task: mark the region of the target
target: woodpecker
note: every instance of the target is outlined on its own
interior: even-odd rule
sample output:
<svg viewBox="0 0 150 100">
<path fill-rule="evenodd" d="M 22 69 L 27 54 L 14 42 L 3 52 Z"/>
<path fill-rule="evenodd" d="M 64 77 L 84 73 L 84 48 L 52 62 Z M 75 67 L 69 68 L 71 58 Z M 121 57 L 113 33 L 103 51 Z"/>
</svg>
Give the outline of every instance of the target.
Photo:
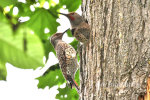
<svg viewBox="0 0 150 100">
<path fill-rule="evenodd" d="M 63 35 L 68 29 L 65 32 L 61 33 L 54 33 L 56 34 L 52 35 L 51 40 L 50 40 L 52 44 L 55 49 L 57 57 L 59 61 L 59 65 L 63 74 L 63 75 L 72 88 L 74 86 L 79 92 L 79 88 L 78 85 L 75 81 L 74 79 L 75 75 L 76 72 L 79 66 L 78 67 L 76 52 L 74 48 L 70 45 L 63 41 L 62 40 Z"/>
<path fill-rule="evenodd" d="M 72 28 L 71 27 L 72 34 L 79 42 L 83 43 L 87 43 L 89 41 L 90 37 L 90 26 L 86 20 L 81 16 L 78 14 L 74 12 L 68 14 L 60 13 L 59 14 L 66 16 L 69 20 L 71 24 L 71 26 Z"/>
</svg>

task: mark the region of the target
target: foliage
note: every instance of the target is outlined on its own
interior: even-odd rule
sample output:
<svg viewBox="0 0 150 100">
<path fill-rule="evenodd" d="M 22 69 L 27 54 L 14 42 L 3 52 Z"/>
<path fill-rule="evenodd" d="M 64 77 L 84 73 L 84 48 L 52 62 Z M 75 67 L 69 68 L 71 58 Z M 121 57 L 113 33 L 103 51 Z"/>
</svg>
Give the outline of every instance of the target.
<svg viewBox="0 0 150 100">
<path fill-rule="evenodd" d="M 56 65 L 51 66 L 43 75 L 37 78 L 39 81 L 38 87 L 41 88 L 45 88 L 47 86 L 50 88 L 56 85 L 56 84 L 60 86 L 61 85 L 65 82 L 65 80 L 63 76 L 59 67 L 59 64 L 54 64 Z M 79 97 L 77 92 L 74 88 L 72 89 L 71 90 L 70 86 L 66 86 L 65 88 L 58 88 L 59 94 L 57 94 L 56 98 L 62 100 L 78 100 Z M 79 84 L 80 84 L 79 79 L 79 70 L 78 70 L 75 76 L 75 81 Z M 67 95 L 67 97 L 64 96 Z"/>
<path fill-rule="evenodd" d="M 65 81 L 65 79 L 64 79 L 58 64 L 51 66 L 43 75 L 37 78 L 39 81 L 38 87 L 41 88 L 45 88 L 47 86 L 50 88 L 54 86 L 55 85 L 60 85 L 64 83 Z"/>
<path fill-rule="evenodd" d="M 75 88 L 72 89 L 68 86 L 64 87 L 66 88 L 58 88 L 59 94 L 56 95 L 56 99 L 65 100 L 78 100 L 79 98 L 79 96 L 76 90 L 75 89 Z M 79 70 L 78 70 L 75 76 L 75 80 L 79 85 Z"/>
<path fill-rule="evenodd" d="M 6 72 L 5 62 L 4 61 L 0 61 L 0 80 L 6 80 L 7 70 Z"/>
<path fill-rule="evenodd" d="M 43 58 L 44 54 L 43 55 L 43 50 L 41 42 L 40 42 L 38 37 L 34 36 L 34 33 L 33 35 L 29 34 L 28 30 L 20 27 L 14 36 L 13 36 L 11 28 L 9 25 L 2 23 L 0 23 L 0 31 L 1 29 L 0 36 L 0 60 L 6 62 L 6 61 L 9 62 L 17 67 L 27 69 L 32 68 L 34 69 L 38 67 L 43 65 L 43 63 L 41 59 Z M 28 42 L 27 45 L 27 49 L 28 50 L 24 51 L 23 46 L 23 36 L 26 32 L 26 41 Z M 33 48 L 38 48 L 37 50 Z"/>
<path fill-rule="evenodd" d="M 71 89 L 71 88 L 67 86 L 64 88 L 58 88 L 59 94 L 56 95 L 56 99 L 63 100 L 79 100 L 79 96 L 76 90 L 74 89 L 76 88 Z"/>
<path fill-rule="evenodd" d="M 22 2 L 18 2 L 18 0 L 0 0 L 0 80 L 6 80 L 7 72 L 5 65 L 7 61 L 8 62 L 13 65 L 19 68 L 26 69 L 35 69 L 41 66 L 44 66 L 43 61 L 43 57 L 45 56 L 47 61 L 49 53 L 52 52 L 56 54 L 54 49 L 49 41 L 49 37 L 57 31 L 57 27 L 60 25 L 56 20 L 59 18 L 58 13 L 65 5 L 69 12 L 76 11 L 81 3 L 81 0 L 59 0 L 59 4 L 55 3 L 55 1 L 51 0 L 28 0 L 24 3 Z M 64 79 L 58 64 L 57 65 L 51 66 L 49 69 L 44 75 L 37 78 L 39 81 L 38 87 L 41 88 L 45 88 L 47 85 L 50 88 L 56 85 L 60 85 L 66 82 Z M 67 98 L 70 98 L 67 100 L 73 100 L 78 97 L 78 95 L 76 91 L 67 87 L 63 89 L 59 88 L 59 94 L 57 95 L 57 99 L 61 99 L 60 95 L 67 94 Z M 30 20 L 24 22 L 20 22 L 20 17 L 28 17 L 29 19 Z M 77 49 L 77 44 L 79 43 L 75 40 L 70 44 L 76 49 Z M 49 2 L 49 9 L 42 8 L 45 2 Z M 79 84 L 79 71 L 76 75 L 76 80 Z M 14 9 L 18 8 L 18 13 L 14 15 Z M 68 36 L 70 37 L 72 36 L 70 31 L 68 31 Z M 45 33 L 45 29 L 49 29 L 49 33 Z M 31 11 L 31 7 L 35 9 Z M 11 10 L 6 10 L 9 8 Z"/>
</svg>

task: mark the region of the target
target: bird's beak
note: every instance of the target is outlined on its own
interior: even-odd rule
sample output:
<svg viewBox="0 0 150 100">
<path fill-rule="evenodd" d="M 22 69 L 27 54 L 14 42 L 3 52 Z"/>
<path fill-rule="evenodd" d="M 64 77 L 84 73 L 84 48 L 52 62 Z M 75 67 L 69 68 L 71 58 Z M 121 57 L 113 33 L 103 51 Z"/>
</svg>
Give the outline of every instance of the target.
<svg viewBox="0 0 150 100">
<path fill-rule="evenodd" d="M 68 16 L 68 14 L 60 13 L 59 14 L 66 16 Z"/>
<path fill-rule="evenodd" d="M 64 36 L 64 32 L 65 33 L 71 28 L 69 28 L 62 33 Z"/>
</svg>

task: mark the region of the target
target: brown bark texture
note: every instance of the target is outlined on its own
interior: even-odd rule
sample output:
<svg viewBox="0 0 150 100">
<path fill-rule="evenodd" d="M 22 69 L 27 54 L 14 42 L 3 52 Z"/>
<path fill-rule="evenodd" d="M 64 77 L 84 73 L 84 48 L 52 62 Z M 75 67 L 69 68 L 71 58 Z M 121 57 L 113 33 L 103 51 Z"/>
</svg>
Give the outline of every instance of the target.
<svg viewBox="0 0 150 100">
<path fill-rule="evenodd" d="M 83 0 L 82 5 L 83 17 L 87 20 L 91 27 L 91 37 L 89 45 L 80 45 L 80 75 L 81 87 L 80 100 L 146 100 L 146 98 L 150 96 L 146 97 L 147 89 L 147 81 L 150 74 L 150 0 Z"/>
</svg>

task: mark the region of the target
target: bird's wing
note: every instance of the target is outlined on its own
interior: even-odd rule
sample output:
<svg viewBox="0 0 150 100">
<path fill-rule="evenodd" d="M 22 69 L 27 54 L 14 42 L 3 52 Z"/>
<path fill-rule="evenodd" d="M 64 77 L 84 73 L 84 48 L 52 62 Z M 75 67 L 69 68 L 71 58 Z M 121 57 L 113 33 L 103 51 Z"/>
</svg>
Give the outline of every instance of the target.
<svg viewBox="0 0 150 100">
<path fill-rule="evenodd" d="M 80 32 L 87 38 L 85 39 L 89 39 L 90 35 L 90 26 L 86 23 L 83 22 L 83 24 L 82 22 L 78 28 L 78 31 L 82 31 Z"/>
<path fill-rule="evenodd" d="M 75 59 L 76 57 L 76 52 L 74 48 L 72 46 L 68 45 L 68 48 L 65 49 L 65 54 L 66 58 L 71 59 Z"/>
<path fill-rule="evenodd" d="M 78 65 L 77 64 L 76 52 L 74 48 L 70 45 L 64 42 L 62 42 L 58 44 L 56 50 L 57 55 L 59 62 L 59 63 L 61 67 L 61 69 L 66 79 L 66 75 L 71 73 L 66 72 L 68 69 L 69 68 L 71 67 L 72 70 L 69 72 L 75 73 L 76 71 L 74 70 L 76 70 L 74 66 Z"/>
<path fill-rule="evenodd" d="M 66 43 L 62 42 L 61 42 L 57 45 L 56 49 L 57 59 L 58 57 L 60 67 L 61 67 L 62 72 L 65 78 L 67 77 L 67 76 L 66 69 L 67 71 L 66 66 L 67 66 L 66 61 L 65 50 L 67 46 Z"/>
</svg>

